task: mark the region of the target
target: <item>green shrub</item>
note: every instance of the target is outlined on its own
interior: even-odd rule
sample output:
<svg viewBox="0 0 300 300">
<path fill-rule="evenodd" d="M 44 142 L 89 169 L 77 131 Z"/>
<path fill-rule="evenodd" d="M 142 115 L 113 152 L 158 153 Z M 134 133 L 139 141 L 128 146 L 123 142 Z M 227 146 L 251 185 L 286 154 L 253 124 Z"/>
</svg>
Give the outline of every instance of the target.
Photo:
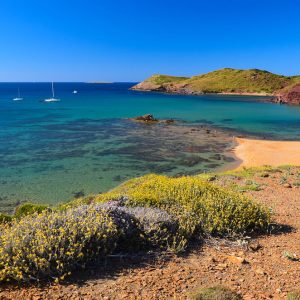
<svg viewBox="0 0 300 300">
<path fill-rule="evenodd" d="M 300 291 L 295 291 L 293 292 L 289 292 L 287 296 L 287 300 L 300 300 Z"/>
<path fill-rule="evenodd" d="M 247 180 L 244 185 L 236 185 L 235 189 L 240 192 L 253 191 L 259 191 L 261 190 L 261 186 L 260 184 L 255 182 L 256 181 L 248 180 Z"/>
<path fill-rule="evenodd" d="M 6 214 L 0 213 L 0 224 L 4 223 L 8 223 L 12 221 L 12 216 Z"/>
<path fill-rule="evenodd" d="M 103 210 L 99 209 L 95 206 L 83 206 L 65 211 L 61 212 L 54 212 L 44 211 L 39 214 L 24 217 L 19 220 L 13 220 L 11 225 L 2 225 L 0 237 L 0 281 L 13 279 L 25 281 L 30 279 L 37 280 L 43 278 L 53 278 L 62 279 L 74 269 L 79 268 L 83 268 L 89 262 L 102 257 L 107 254 L 112 252 L 115 248 L 119 234 L 117 229 L 111 218 Z"/>
<path fill-rule="evenodd" d="M 16 208 L 14 216 L 18 219 L 22 218 L 22 217 L 36 213 L 40 213 L 45 210 L 49 209 L 50 208 L 46 205 L 30 203 L 25 203 L 20 205 Z"/>
<path fill-rule="evenodd" d="M 234 292 L 227 288 L 220 286 L 214 286 L 216 287 L 203 288 L 199 288 L 192 292 L 188 299 L 191 300 L 242 300 L 242 297 L 238 294 Z"/>
<path fill-rule="evenodd" d="M 132 206 L 152 206 L 164 209 L 179 218 L 181 227 L 185 227 L 187 234 L 191 234 L 198 228 L 207 233 L 217 235 L 228 235 L 248 233 L 254 230 L 266 230 L 270 221 L 270 214 L 269 210 L 240 194 L 218 186 L 203 180 L 197 177 L 190 177 L 170 178 L 166 176 L 158 175 L 147 175 L 142 177 L 130 180 L 113 190 L 105 194 L 98 195 L 95 200 L 102 202 L 115 199 L 124 196 L 129 199 L 128 203 Z"/>
</svg>

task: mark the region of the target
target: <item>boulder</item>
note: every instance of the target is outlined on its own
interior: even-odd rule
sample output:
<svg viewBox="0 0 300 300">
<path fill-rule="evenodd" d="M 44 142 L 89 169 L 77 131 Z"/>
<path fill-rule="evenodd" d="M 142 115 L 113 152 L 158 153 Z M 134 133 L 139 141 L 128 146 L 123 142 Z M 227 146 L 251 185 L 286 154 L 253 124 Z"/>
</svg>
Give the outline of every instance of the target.
<svg viewBox="0 0 300 300">
<path fill-rule="evenodd" d="M 151 122 L 157 122 L 158 120 L 154 118 L 155 117 L 151 114 L 145 114 L 147 115 L 139 116 L 132 119 L 138 121 Z"/>
</svg>

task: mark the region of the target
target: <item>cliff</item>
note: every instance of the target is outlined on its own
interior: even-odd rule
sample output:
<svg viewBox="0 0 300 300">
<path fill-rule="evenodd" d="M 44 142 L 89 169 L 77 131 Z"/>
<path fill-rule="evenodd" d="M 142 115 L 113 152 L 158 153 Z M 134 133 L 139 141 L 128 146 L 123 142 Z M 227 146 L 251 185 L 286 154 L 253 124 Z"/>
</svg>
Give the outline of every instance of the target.
<svg viewBox="0 0 300 300">
<path fill-rule="evenodd" d="M 300 84 L 296 84 L 280 92 L 276 99 L 276 102 L 284 104 L 300 105 Z"/>
</svg>

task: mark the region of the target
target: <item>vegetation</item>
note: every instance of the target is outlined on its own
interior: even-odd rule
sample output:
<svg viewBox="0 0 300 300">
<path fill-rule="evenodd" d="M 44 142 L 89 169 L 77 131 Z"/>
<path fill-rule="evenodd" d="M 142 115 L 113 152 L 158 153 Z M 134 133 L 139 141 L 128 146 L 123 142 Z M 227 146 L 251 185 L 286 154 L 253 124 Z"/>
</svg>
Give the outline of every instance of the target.
<svg viewBox="0 0 300 300">
<path fill-rule="evenodd" d="M 238 92 L 261 93 L 267 93 L 271 94 L 276 91 L 300 81 L 300 77 L 288 77 L 271 73 L 267 71 L 254 69 L 246 70 L 238 70 L 227 68 L 225 69 L 219 70 L 202 75 L 193 77 L 189 80 L 192 87 L 198 91 L 200 90 L 207 93 L 222 92 Z"/>
<path fill-rule="evenodd" d="M 242 297 L 238 294 L 234 292 L 227 288 L 220 286 L 214 286 L 216 287 L 203 288 L 199 288 L 194 291 L 189 297 L 189 300 L 242 300 Z"/>
<path fill-rule="evenodd" d="M 178 239 L 180 245 L 177 219 L 166 212 L 158 209 L 139 207 L 132 208 L 123 206 L 122 198 L 120 201 L 113 201 L 101 204 L 82 205 L 78 207 L 60 211 L 45 211 L 26 216 L 20 220 L 14 219 L 11 224 L 2 225 L 0 239 L 0 281 L 15 279 L 19 281 L 38 280 L 45 278 L 52 278 L 61 281 L 75 269 L 84 268 L 90 263 L 100 260 L 117 250 L 127 252 L 153 248 L 166 249 L 173 246 Z"/>
<path fill-rule="evenodd" d="M 147 80 L 148 81 L 157 85 L 159 85 L 167 83 L 179 83 L 183 81 L 188 79 L 188 77 L 181 77 L 165 75 L 157 75 L 159 74 L 151 76 L 152 77 Z"/>
<path fill-rule="evenodd" d="M 287 300 L 300 300 L 300 291 L 296 291 L 288 293 L 287 298 Z"/>
<path fill-rule="evenodd" d="M 3 223 L 7 223 L 12 221 L 12 216 L 1 213 L 0 214 L 0 224 Z"/>
<path fill-rule="evenodd" d="M 46 205 L 30 203 L 25 203 L 20 205 L 16 208 L 14 216 L 19 219 L 25 216 L 30 215 L 36 213 L 40 213 L 45 210 L 49 209 L 50 208 Z"/>
<path fill-rule="evenodd" d="M 151 206 L 163 209 L 178 217 L 181 225 L 188 235 L 192 235 L 195 231 L 200 230 L 200 232 L 215 235 L 222 236 L 248 233 L 252 231 L 266 230 L 270 220 L 270 215 L 268 210 L 250 199 L 238 193 L 212 184 L 196 176 L 189 176 L 177 178 L 172 178 L 165 176 L 153 174 L 130 180 L 113 190 L 105 194 L 98 195 L 95 200 L 101 202 L 125 196 L 129 199 L 129 205 L 134 206 Z"/>
<path fill-rule="evenodd" d="M 10 217 L 2 215 L 3 222 L 0 226 L 0 281 L 13 279 L 18 281 L 39 280 L 45 278 L 61 280 L 73 270 L 86 267 L 90 263 L 103 259 L 107 255 L 118 252 L 128 252 L 152 249 L 161 250 L 183 251 L 191 239 L 201 239 L 207 235 L 212 235 L 226 237 L 261 231 L 266 231 L 270 222 L 270 211 L 247 197 L 233 190 L 221 187 L 210 182 L 216 176 L 206 175 L 188 176 L 176 178 L 152 174 L 130 180 L 107 193 L 78 199 L 51 209 L 42 205 L 35 205 L 28 203 L 18 207 L 14 216 Z"/>
<path fill-rule="evenodd" d="M 297 83 L 300 83 L 300 76 L 284 76 L 271 73 L 267 71 L 255 69 L 241 70 L 229 68 L 223 69 L 196 76 L 189 78 L 164 75 L 155 75 L 146 80 L 145 82 L 150 83 L 164 87 L 180 83 L 185 85 L 185 87 L 194 92 L 203 93 L 253 93 L 272 94 L 292 86 Z"/>
<path fill-rule="evenodd" d="M 43 211 L 42 213 L 25 217 L 20 220 L 15 219 L 11 225 L 6 225 L 1 228 L 0 243 L 0 280 L 7 280 L 11 279 L 20 280 L 36 280 L 42 278 L 51 278 L 62 279 L 75 268 L 84 267 L 87 262 L 97 258 L 99 255 L 103 256 L 113 251 L 118 230 L 110 217 L 101 211 L 97 210 L 95 206 L 81 206 L 81 207 L 62 212 L 53 212 Z"/>
</svg>

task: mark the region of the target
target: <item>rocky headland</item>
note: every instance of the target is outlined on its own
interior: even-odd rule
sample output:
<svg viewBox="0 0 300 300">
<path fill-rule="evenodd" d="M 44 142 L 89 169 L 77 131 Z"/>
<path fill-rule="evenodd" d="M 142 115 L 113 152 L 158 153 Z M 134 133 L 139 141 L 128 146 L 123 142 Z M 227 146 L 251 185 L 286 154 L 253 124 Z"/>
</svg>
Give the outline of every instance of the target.
<svg viewBox="0 0 300 300">
<path fill-rule="evenodd" d="M 181 77 L 165 75 L 154 75 L 142 82 L 132 87 L 131 90 L 146 91 L 152 91 L 176 94 L 189 95 L 214 94 L 251 95 L 260 96 L 270 96 L 269 101 L 286 104 L 300 104 L 300 76 L 286 76 L 274 74 L 270 72 L 256 69 L 244 70 L 227 68 L 192 77 Z"/>
</svg>

